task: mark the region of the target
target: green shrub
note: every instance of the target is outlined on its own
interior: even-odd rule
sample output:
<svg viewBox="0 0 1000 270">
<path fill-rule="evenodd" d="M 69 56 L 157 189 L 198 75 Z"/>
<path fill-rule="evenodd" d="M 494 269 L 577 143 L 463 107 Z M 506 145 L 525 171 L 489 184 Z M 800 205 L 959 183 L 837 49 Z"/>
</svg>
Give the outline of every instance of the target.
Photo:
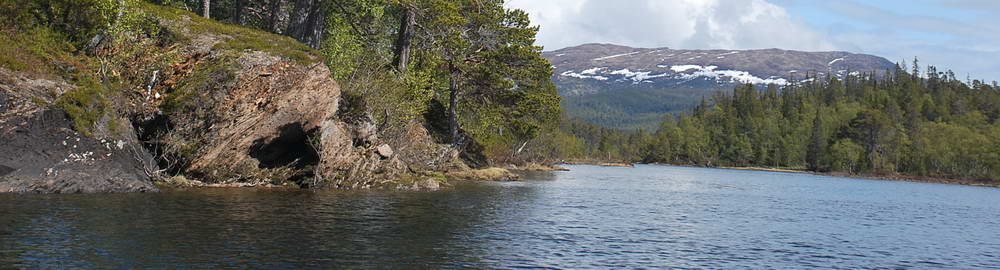
<svg viewBox="0 0 1000 270">
<path fill-rule="evenodd" d="M 109 105 L 107 100 L 108 92 L 104 86 L 92 80 L 84 80 L 79 82 L 76 88 L 68 91 L 59 98 L 56 102 L 56 106 L 64 111 L 72 119 L 75 130 L 86 136 L 92 136 L 95 124 L 107 112 Z"/>
</svg>

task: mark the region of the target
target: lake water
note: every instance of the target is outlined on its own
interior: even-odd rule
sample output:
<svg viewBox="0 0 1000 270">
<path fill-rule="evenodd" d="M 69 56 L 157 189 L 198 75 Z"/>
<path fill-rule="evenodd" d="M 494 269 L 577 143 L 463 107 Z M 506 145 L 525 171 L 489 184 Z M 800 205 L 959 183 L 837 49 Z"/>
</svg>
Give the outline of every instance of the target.
<svg viewBox="0 0 1000 270">
<path fill-rule="evenodd" d="M 465 183 L 445 192 L 389 192 L 204 190 L 151 194 L 77 195 L 0 195 L 0 268 L 60 269 L 75 268 L 264 268 L 268 269 L 319 268 L 552 268 L 559 269 L 612 268 L 938 268 L 959 269 L 1000 267 L 1000 189 L 951 185 L 865 180 L 782 173 L 657 166 L 622 168 L 568 166 L 573 171 L 531 174 L 528 181 L 505 183 Z"/>
</svg>

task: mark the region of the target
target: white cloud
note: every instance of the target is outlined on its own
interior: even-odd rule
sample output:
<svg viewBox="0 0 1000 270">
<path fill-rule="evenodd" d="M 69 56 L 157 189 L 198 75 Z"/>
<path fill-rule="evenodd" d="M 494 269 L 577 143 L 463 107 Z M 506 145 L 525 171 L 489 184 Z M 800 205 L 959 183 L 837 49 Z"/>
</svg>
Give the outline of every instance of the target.
<svg viewBox="0 0 1000 270">
<path fill-rule="evenodd" d="M 992 80 L 1000 79 L 1000 34 L 1000 22 L 995 18 L 1000 12 L 1000 0 L 892 0 L 884 1 L 843 0 L 831 1 L 799 0 L 508 0 L 508 7 L 528 10 L 533 23 L 542 26 L 538 39 L 540 44 L 551 50 L 588 43 L 610 43 L 636 47 L 668 47 L 682 49 L 744 49 L 775 48 L 810 51 L 840 50 L 878 55 L 893 61 L 911 61 L 915 55 L 923 64 L 937 65 L 940 71 L 952 69 L 961 76 L 968 74 L 973 78 Z M 907 7 L 903 12 L 886 7 Z"/>
<path fill-rule="evenodd" d="M 968 75 L 974 79 L 982 79 L 989 81 L 1000 79 L 1000 45 L 1000 36 L 996 35 L 1000 30 L 1000 25 L 991 14 L 1000 12 L 1000 1 L 992 0 L 921 0 L 914 3 L 917 11 L 901 12 L 876 6 L 874 2 L 852 1 L 816 2 L 821 10 L 828 11 L 831 15 L 844 17 L 840 22 L 834 23 L 827 32 L 838 48 L 850 51 L 868 53 L 885 57 L 893 61 L 911 61 L 914 57 L 918 57 L 922 66 L 933 65 L 940 71 L 953 70 L 960 76 Z M 864 28 L 844 27 L 842 21 L 849 21 L 855 24 L 868 25 Z"/>
<path fill-rule="evenodd" d="M 542 26 L 538 41 L 549 50 L 593 42 L 610 43 L 643 47 L 661 47 L 707 49 L 734 49 L 777 48 L 807 50 L 831 50 L 835 47 L 820 34 L 806 27 L 804 23 L 790 16 L 785 9 L 763 0 L 528 0 L 510 0 L 507 6 L 527 10 L 533 22 Z"/>
</svg>

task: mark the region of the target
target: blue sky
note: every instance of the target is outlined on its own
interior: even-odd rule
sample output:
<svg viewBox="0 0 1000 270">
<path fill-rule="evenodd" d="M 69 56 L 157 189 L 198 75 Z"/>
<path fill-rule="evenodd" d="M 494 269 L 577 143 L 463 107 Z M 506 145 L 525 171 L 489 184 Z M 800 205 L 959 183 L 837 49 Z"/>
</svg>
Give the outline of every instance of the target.
<svg viewBox="0 0 1000 270">
<path fill-rule="evenodd" d="M 540 25 L 539 43 L 550 50 L 592 42 L 612 43 L 640 47 L 665 47 L 691 49 L 744 49 L 777 48 L 816 51 L 838 50 L 879 55 L 896 62 L 910 62 L 917 56 L 922 65 L 936 65 L 940 71 L 951 69 L 959 76 L 988 81 L 1000 80 L 1000 0 L 889 0 L 869 1 L 847 0 L 537 0 L 508 0 L 508 6 L 525 10 L 531 15 L 533 23 Z"/>
</svg>

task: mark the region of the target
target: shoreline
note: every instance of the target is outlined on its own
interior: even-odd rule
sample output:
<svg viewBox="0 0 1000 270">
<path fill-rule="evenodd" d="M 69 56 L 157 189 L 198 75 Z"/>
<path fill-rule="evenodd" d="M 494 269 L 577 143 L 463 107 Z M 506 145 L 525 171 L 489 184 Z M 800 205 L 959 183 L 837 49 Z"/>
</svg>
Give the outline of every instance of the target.
<svg viewBox="0 0 1000 270">
<path fill-rule="evenodd" d="M 587 165 L 609 167 L 634 167 L 636 163 L 625 162 L 619 161 L 609 161 L 587 160 L 566 160 L 558 163 L 558 164 L 569 165 Z"/>
<path fill-rule="evenodd" d="M 699 168 L 708 168 L 730 170 L 755 171 L 806 174 L 821 176 L 862 179 L 871 180 L 892 181 L 922 183 L 957 185 L 984 187 L 1000 188 L 1000 182 L 988 182 L 973 180 L 949 178 L 921 176 L 901 174 L 882 175 L 880 174 L 853 174 L 841 172 L 819 172 L 803 170 L 783 168 L 753 167 L 710 167 L 686 165 L 651 163 L 647 165 L 656 165 L 686 167 Z"/>
<path fill-rule="evenodd" d="M 822 176 L 863 179 L 872 180 L 924 183 L 958 185 L 984 187 L 1000 188 L 1000 182 L 991 182 L 976 180 L 924 176 L 901 174 L 853 174 L 841 172 L 818 172 L 801 169 L 761 167 L 711 167 L 686 164 L 646 163 L 635 163 L 637 164 L 650 165 L 671 166 L 697 168 L 708 168 L 730 170 L 771 172 L 787 173 L 806 174 Z M 583 161 L 575 160 L 573 161 L 565 161 L 559 164 L 572 165 L 585 165 L 615 167 L 634 167 L 633 163 L 619 162 L 597 161 Z"/>
<path fill-rule="evenodd" d="M 544 172 L 565 171 L 569 171 L 569 169 L 559 166 L 559 164 L 532 163 L 530 163 L 520 166 L 510 164 L 497 167 L 507 169 L 513 171 L 536 172 Z"/>
<path fill-rule="evenodd" d="M 369 187 L 357 189 L 343 189 L 347 190 L 384 191 L 434 191 L 443 190 L 451 187 L 452 182 L 459 181 L 482 182 L 499 182 L 520 181 L 523 177 L 522 172 L 561 171 L 568 171 L 568 169 L 553 165 L 546 165 L 534 164 L 530 168 L 520 169 L 500 167 L 491 167 L 480 169 L 470 169 L 445 172 L 426 172 L 399 176 L 398 181 L 385 186 Z M 256 184 L 246 183 L 207 183 L 197 179 L 188 179 L 183 176 L 175 176 L 171 177 L 164 177 L 154 181 L 153 184 L 161 188 L 162 192 L 167 192 L 206 189 L 217 189 L 221 190 L 230 189 L 265 190 L 335 190 L 323 188 L 305 188 L 293 183 L 278 185 L 265 182 Z"/>
</svg>

